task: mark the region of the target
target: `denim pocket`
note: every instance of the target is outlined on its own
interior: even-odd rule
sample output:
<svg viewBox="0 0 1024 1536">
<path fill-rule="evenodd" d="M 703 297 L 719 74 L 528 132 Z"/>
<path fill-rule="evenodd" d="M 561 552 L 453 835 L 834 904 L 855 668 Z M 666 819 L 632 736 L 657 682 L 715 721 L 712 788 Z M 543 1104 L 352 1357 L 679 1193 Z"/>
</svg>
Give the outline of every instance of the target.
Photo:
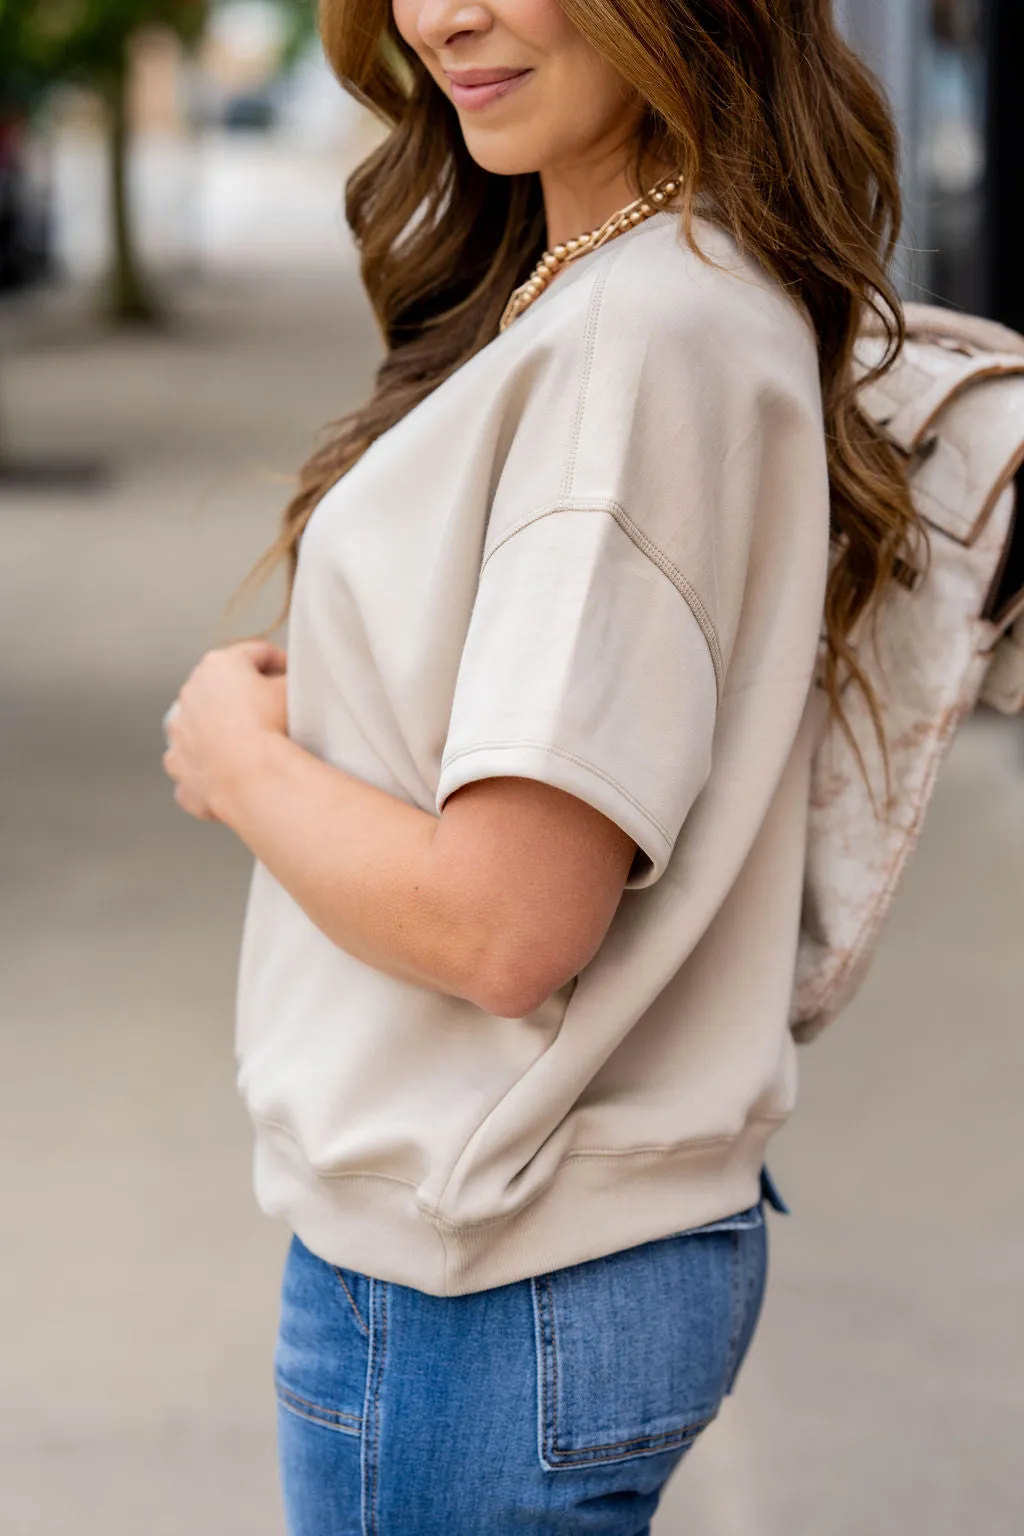
<svg viewBox="0 0 1024 1536">
<path fill-rule="evenodd" d="M 294 1236 L 285 1263 L 281 1299 L 280 1322 L 274 1360 L 275 1387 L 280 1406 L 293 1414 L 345 1434 L 358 1435 L 361 1431 L 369 1348 L 366 1323 L 368 1280 L 347 1270 L 340 1270 L 314 1255 Z"/>
<path fill-rule="evenodd" d="M 717 1413 L 733 1381 L 752 1332 L 751 1306 L 756 1290 L 747 1279 L 763 1250 L 764 1222 L 746 1212 L 729 1220 L 536 1277 L 532 1281 L 539 1378 L 538 1402 L 540 1459 L 546 1470 L 590 1466 L 687 1448 Z"/>
</svg>

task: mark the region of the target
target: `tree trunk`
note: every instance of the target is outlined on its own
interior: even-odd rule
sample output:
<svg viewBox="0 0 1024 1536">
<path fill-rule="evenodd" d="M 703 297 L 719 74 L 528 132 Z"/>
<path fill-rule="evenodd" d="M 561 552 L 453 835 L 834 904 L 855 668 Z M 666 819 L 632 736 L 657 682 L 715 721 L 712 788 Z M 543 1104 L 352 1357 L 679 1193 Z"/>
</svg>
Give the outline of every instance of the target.
<svg viewBox="0 0 1024 1536">
<path fill-rule="evenodd" d="M 158 318 L 158 308 L 144 278 L 135 241 L 129 185 L 129 157 L 131 138 L 128 111 L 128 47 L 123 50 L 116 72 L 110 77 L 107 95 L 109 118 L 109 158 L 112 252 L 112 262 L 108 292 L 109 309 L 115 319 L 126 322 L 151 323 Z"/>
</svg>

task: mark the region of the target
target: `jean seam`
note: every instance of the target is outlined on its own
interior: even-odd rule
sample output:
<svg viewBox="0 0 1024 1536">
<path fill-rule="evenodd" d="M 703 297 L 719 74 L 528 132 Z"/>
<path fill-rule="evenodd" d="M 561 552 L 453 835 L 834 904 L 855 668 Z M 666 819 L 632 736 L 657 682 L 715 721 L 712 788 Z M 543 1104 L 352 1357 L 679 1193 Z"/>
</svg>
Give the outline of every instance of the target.
<svg viewBox="0 0 1024 1536">
<path fill-rule="evenodd" d="M 370 1306 L 371 1326 L 369 1334 L 370 1345 L 363 1425 L 363 1496 L 362 1523 L 363 1536 L 378 1536 L 378 1498 L 381 1414 L 380 1399 L 387 1344 L 387 1282 L 372 1278 L 370 1282 Z"/>
<path fill-rule="evenodd" d="M 557 1438 L 557 1431 L 553 1413 L 552 1384 L 557 1395 L 557 1360 L 553 1358 L 555 1349 L 553 1322 L 553 1304 L 549 1276 L 542 1275 L 535 1278 L 533 1284 L 536 1303 L 536 1316 L 540 1338 L 541 1394 L 541 1415 L 542 1419 L 541 1456 L 542 1462 L 550 1459 L 551 1451 Z"/>
<path fill-rule="evenodd" d="M 549 1470 L 562 1470 L 597 1463 L 627 1460 L 649 1454 L 658 1454 L 686 1446 L 718 1416 L 716 1412 L 685 1426 L 656 1435 L 572 1451 L 553 1451 L 549 1453 Z"/>
<path fill-rule="evenodd" d="M 727 1394 L 732 1394 L 744 1354 L 741 1348 L 745 1336 L 749 1345 L 752 1328 L 752 1314 L 762 1278 L 760 1264 L 752 1245 L 748 1245 L 742 1264 L 743 1280 L 743 1308 L 736 1346 L 730 1353 Z M 768 1242 L 766 1225 L 760 1229 L 762 1243 Z"/>
<path fill-rule="evenodd" d="M 288 1387 L 279 1379 L 276 1384 L 278 1398 L 286 1408 L 311 1421 L 323 1423 L 329 1427 L 341 1427 L 341 1421 L 346 1421 L 351 1427 L 350 1432 L 358 1433 L 361 1427 L 361 1421 L 358 1416 L 339 1409 L 331 1409 L 303 1397 Z"/>
<path fill-rule="evenodd" d="M 727 1359 L 725 1379 L 727 1384 L 731 1379 L 736 1365 L 736 1359 L 742 1333 L 744 1316 L 745 1268 L 742 1259 L 740 1233 L 736 1229 L 731 1232 L 733 1256 L 731 1292 L 732 1310 L 731 1336 Z"/>
<path fill-rule="evenodd" d="M 354 1315 L 357 1326 L 365 1337 L 369 1338 L 369 1329 L 362 1317 L 353 1295 L 344 1277 L 342 1270 L 338 1266 L 331 1264 L 331 1268 L 343 1290 Z"/>
<path fill-rule="evenodd" d="M 309 1423 L 333 1433 L 338 1433 L 359 1439 L 361 1432 L 361 1427 L 357 1419 L 352 1424 L 332 1421 L 320 1415 L 302 1411 L 284 1396 L 279 1394 L 279 1405 L 282 1410 L 305 1422 Z"/>
</svg>

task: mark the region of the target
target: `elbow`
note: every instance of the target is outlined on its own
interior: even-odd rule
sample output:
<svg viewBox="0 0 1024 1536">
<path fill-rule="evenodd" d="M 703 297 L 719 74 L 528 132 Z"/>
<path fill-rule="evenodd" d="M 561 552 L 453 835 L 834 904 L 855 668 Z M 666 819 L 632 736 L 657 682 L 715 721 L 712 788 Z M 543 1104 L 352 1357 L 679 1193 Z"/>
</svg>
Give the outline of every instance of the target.
<svg viewBox="0 0 1024 1536">
<path fill-rule="evenodd" d="M 534 951 L 528 954 L 520 951 L 489 962 L 480 966 L 474 979 L 469 1000 L 491 1016 L 512 1019 L 525 1018 L 537 1011 L 550 996 L 566 984 L 579 971 L 569 962 L 557 963 L 543 962 Z"/>
</svg>

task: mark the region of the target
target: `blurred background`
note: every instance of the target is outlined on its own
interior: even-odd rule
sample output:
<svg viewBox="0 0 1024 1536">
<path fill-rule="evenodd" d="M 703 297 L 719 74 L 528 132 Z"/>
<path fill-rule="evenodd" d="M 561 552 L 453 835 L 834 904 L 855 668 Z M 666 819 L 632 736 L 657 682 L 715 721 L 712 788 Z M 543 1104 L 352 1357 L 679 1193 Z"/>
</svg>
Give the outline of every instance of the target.
<svg viewBox="0 0 1024 1536">
<path fill-rule="evenodd" d="M 0 1530 L 7 1536 L 281 1536 L 270 1367 L 285 1230 L 258 1214 L 249 1191 L 249 1129 L 235 1098 L 231 1044 L 235 965 L 250 859 L 228 834 L 178 813 L 162 770 L 160 717 L 203 650 L 257 628 L 277 610 L 278 588 L 225 616 L 226 600 L 273 535 L 289 481 L 320 425 L 365 397 L 380 352 L 342 212 L 344 180 L 381 131 L 334 83 L 317 48 L 309 0 L 0 0 L 0 788 L 3 806 L 0 1031 Z M 802 1056 L 802 1108 L 774 1145 L 773 1168 L 794 1213 L 771 1221 L 773 1273 L 763 1320 L 736 1396 L 686 1460 L 655 1528 L 663 1536 L 1018 1536 L 1024 1528 L 1023 1148 L 1024 752 L 1020 724 L 981 711 L 958 738 L 869 982 L 851 1010 Z M 839 0 L 849 34 L 887 84 L 904 132 L 908 225 L 899 268 L 904 291 L 1024 326 L 1022 210 L 1024 7 L 1016 0 Z"/>
</svg>

